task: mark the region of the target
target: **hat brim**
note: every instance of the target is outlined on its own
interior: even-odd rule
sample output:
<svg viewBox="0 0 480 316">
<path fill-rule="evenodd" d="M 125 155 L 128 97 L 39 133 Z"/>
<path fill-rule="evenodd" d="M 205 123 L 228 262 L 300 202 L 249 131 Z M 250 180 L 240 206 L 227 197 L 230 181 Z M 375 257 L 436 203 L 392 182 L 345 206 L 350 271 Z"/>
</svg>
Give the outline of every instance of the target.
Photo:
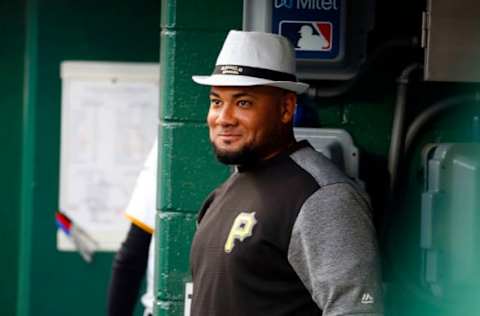
<svg viewBox="0 0 480 316">
<path fill-rule="evenodd" d="M 264 85 L 276 87 L 295 92 L 298 94 L 300 94 L 304 92 L 308 89 L 309 85 L 305 83 L 300 82 L 286 81 L 273 81 L 254 77 L 239 75 L 231 75 L 216 74 L 209 76 L 192 76 L 193 81 L 197 83 L 202 85 L 217 86 L 253 86 Z"/>
</svg>

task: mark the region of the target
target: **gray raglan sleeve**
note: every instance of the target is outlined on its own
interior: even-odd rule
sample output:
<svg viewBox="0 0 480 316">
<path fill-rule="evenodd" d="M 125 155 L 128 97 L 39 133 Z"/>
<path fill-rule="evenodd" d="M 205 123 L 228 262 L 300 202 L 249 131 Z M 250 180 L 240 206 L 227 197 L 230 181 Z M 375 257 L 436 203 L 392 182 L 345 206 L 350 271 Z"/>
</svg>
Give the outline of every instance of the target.
<svg viewBox="0 0 480 316">
<path fill-rule="evenodd" d="M 348 315 L 363 316 L 383 315 L 383 305 L 378 248 L 369 206 L 360 194 L 349 183 L 339 183 L 323 186 L 307 199 L 300 211 L 293 228 L 288 253 L 288 260 L 306 287 L 310 292 L 314 300 L 323 311 L 323 316 L 344 316 Z"/>
</svg>

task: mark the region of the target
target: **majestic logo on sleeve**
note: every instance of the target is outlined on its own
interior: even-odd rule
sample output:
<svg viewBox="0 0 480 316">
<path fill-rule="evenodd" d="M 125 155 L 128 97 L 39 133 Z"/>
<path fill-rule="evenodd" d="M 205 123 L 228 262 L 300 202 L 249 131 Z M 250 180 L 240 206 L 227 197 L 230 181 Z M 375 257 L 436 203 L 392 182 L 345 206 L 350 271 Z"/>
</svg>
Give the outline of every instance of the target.
<svg viewBox="0 0 480 316">
<path fill-rule="evenodd" d="M 367 293 L 364 293 L 362 297 L 361 302 L 363 304 L 373 304 L 374 302 L 374 298 L 371 294 Z"/>
<path fill-rule="evenodd" d="M 232 226 L 226 242 L 224 247 L 226 254 L 231 253 L 235 245 L 235 239 L 241 242 L 252 235 L 253 229 L 257 222 L 255 216 L 255 212 L 248 213 L 246 212 L 241 212 L 235 219 Z"/>
</svg>

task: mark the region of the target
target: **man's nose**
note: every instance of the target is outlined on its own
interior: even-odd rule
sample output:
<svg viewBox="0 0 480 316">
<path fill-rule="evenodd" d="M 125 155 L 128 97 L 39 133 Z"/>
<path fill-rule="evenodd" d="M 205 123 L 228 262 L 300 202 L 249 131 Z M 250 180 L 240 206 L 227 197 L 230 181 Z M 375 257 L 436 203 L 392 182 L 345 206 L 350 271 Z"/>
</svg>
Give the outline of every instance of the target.
<svg viewBox="0 0 480 316">
<path fill-rule="evenodd" d="M 221 109 L 218 116 L 217 121 L 218 124 L 225 125 L 235 125 L 237 120 L 236 119 L 234 106 L 227 104 L 225 104 Z"/>
</svg>

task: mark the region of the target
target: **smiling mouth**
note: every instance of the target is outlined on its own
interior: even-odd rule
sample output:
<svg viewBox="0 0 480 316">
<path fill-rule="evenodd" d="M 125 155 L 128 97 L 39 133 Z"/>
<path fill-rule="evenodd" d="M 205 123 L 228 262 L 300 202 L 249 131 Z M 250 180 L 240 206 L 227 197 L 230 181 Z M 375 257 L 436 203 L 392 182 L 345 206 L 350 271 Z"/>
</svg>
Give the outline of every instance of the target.
<svg viewBox="0 0 480 316">
<path fill-rule="evenodd" d="M 222 137 L 232 137 L 232 138 L 236 137 L 240 137 L 242 135 L 236 134 L 220 134 L 217 136 Z"/>
</svg>

